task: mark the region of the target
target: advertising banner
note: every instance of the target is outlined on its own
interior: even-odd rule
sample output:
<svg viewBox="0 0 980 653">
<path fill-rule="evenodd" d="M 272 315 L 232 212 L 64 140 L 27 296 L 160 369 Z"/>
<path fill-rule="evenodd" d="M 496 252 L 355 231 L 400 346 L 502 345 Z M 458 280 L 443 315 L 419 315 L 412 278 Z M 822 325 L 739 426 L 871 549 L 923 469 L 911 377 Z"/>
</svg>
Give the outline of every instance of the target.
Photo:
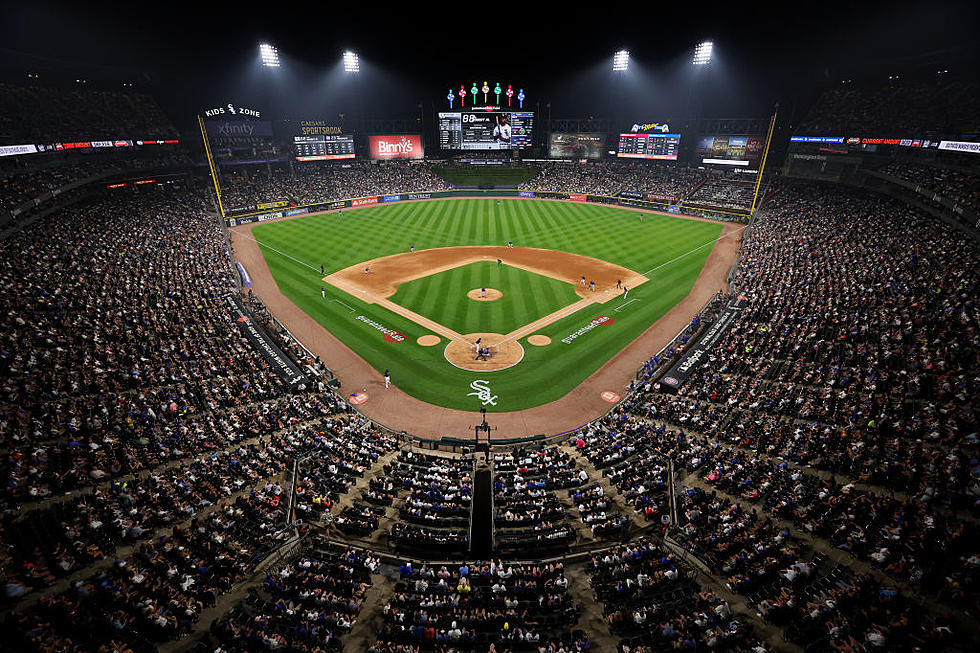
<svg viewBox="0 0 980 653">
<path fill-rule="evenodd" d="M 208 136 L 212 138 L 263 138 L 272 137 L 273 133 L 271 122 L 258 120 L 210 120 L 205 122 L 205 126 Z"/>
<path fill-rule="evenodd" d="M 0 146 L 0 157 L 7 156 L 12 156 L 32 153 L 36 153 L 38 150 L 36 146 L 32 144 L 25 144 L 23 145 L 18 145 Z"/>
<path fill-rule="evenodd" d="M 378 203 L 378 197 L 369 197 L 367 198 L 363 198 L 353 199 L 351 202 L 351 206 L 354 207 L 376 204 Z"/>
<path fill-rule="evenodd" d="M 279 201 L 260 203 L 256 205 L 256 210 L 265 210 L 277 208 L 282 208 L 288 206 L 288 201 L 284 200 Z"/>
<path fill-rule="evenodd" d="M 405 135 L 369 135 L 370 159 L 422 159 L 424 155 L 421 134 L 407 134 Z"/>
<path fill-rule="evenodd" d="M 661 387 L 664 391 L 674 393 L 690 378 L 699 366 L 709 359 L 712 350 L 726 333 L 743 308 L 747 305 L 748 299 L 741 295 L 730 303 L 716 321 L 710 325 L 696 341 L 688 344 L 686 349 L 677 361 L 660 380 Z"/>
<path fill-rule="evenodd" d="M 940 141 L 939 145 L 939 149 L 977 154 L 980 153 L 980 142 L 947 141 Z"/>
<path fill-rule="evenodd" d="M 247 339 L 256 351 L 262 355 L 272 368 L 288 385 L 293 386 L 305 381 L 305 377 L 294 362 L 286 356 L 264 331 L 256 326 L 245 308 L 239 296 L 235 294 L 229 294 L 224 299 L 233 319 L 237 324 L 243 337 Z"/>
</svg>

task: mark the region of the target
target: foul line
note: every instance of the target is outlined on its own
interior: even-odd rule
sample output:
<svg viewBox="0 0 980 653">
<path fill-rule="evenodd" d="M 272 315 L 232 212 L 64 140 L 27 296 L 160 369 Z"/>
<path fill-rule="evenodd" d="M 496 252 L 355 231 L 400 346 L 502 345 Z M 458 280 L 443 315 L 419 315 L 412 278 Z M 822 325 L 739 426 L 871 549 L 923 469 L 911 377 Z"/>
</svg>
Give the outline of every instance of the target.
<svg viewBox="0 0 980 653">
<path fill-rule="evenodd" d="M 332 302 L 335 302 L 340 304 L 344 306 L 350 310 L 352 312 L 356 312 L 356 309 L 337 299 L 331 299 Z"/>
<path fill-rule="evenodd" d="M 617 308 L 613 310 L 617 312 L 621 310 L 631 303 L 638 301 L 640 300 L 636 298 L 632 299 L 634 300 L 629 300 L 625 302 L 620 306 Z"/>
<path fill-rule="evenodd" d="M 723 239 L 741 232 L 750 225 L 745 225 L 717 238 L 680 255 L 669 261 L 654 267 L 641 275 L 646 277 L 646 276 L 691 254 L 710 245 L 713 245 Z"/>
<path fill-rule="evenodd" d="M 279 254 L 311 269 L 317 271 L 316 267 L 300 260 L 260 241 L 244 233 L 245 232 L 235 231 L 240 236 L 249 239 L 259 245 L 267 248 Z"/>
</svg>

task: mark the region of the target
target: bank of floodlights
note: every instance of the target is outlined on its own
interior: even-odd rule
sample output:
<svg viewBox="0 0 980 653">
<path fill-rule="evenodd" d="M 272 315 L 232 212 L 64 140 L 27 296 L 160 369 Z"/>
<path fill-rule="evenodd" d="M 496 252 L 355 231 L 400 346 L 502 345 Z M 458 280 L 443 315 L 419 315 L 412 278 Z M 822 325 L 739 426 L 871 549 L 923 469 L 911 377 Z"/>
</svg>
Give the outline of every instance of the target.
<svg viewBox="0 0 980 653">
<path fill-rule="evenodd" d="M 343 54 L 344 71 L 348 73 L 359 73 L 359 62 L 358 55 L 352 51 L 347 50 Z"/>
<path fill-rule="evenodd" d="M 628 69 L 630 54 L 628 50 L 623 49 L 614 54 L 613 63 L 613 71 L 624 72 Z"/>
<path fill-rule="evenodd" d="M 710 62 L 713 48 L 713 41 L 704 41 L 696 46 L 692 62 L 695 65 L 706 65 Z"/>
<path fill-rule="evenodd" d="M 267 43 L 260 43 L 259 48 L 261 61 L 263 66 L 268 67 L 279 67 L 280 65 L 279 57 L 277 48 Z"/>
</svg>

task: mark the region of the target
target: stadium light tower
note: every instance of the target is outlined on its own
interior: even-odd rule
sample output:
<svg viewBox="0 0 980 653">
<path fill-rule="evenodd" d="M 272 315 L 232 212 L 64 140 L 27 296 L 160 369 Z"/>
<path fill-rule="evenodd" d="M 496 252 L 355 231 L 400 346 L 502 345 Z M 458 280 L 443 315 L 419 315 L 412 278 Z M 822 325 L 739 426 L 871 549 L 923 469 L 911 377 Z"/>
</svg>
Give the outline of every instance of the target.
<svg viewBox="0 0 980 653">
<path fill-rule="evenodd" d="M 277 48 L 267 43 L 261 43 L 259 47 L 261 62 L 264 67 L 279 67 L 280 65 L 279 57 Z"/>
<path fill-rule="evenodd" d="M 620 72 L 625 72 L 628 68 L 630 54 L 628 50 L 623 49 L 616 52 L 613 59 L 613 71 Z"/>
<path fill-rule="evenodd" d="M 697 45 L 694 54 L 692 61 L 693 65 L 706 65 L 710 63 L 713 47 L 713 41 L 704 41 Z"/>
<path fill-rule="evenodd" d="M 348 50 L 343 53 L 344 71 L 348 73 L 359 73 L 359 62 L 358 55 L 352 51 Z"/>
</svg>

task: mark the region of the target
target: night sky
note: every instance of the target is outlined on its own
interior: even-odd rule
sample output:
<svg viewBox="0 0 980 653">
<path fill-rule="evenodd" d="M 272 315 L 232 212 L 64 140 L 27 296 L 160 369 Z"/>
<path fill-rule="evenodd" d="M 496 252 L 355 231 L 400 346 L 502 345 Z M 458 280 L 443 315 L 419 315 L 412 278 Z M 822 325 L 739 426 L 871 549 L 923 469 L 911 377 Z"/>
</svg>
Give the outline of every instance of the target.
<svg viewBox="0 0 980 653">
<path fill-rule="evenodd" d="M 810 102 L 818 91 L 843 79 L 885 78 L 888 74 L 921 75 L 939 68 L 976 76 L 978 11 L 972 2 L 814 3 L 637 3 L 614 5 L 449 2 L 405 4 L 391 10 L 380 3 L 353 3 L 360 11 L 330 3 L 216 3 L 148 2 L 111 4 L 3 1 L 0 54 L 7 78 L 24 66 L 134 79 L 181 121 L 212 104 L 249 103 L 276 117 L 327 117 L 358 108 L 375 117 L 410 117 L 421 101 L 427 109 L 443 107 L 449 87 L 486 81 L 524 87 L 529 101 L 543 112 L 550 102 L 553 117 L 629 114 L 641 121 L 669 120 L 684 115 L 731 117 L 766 115 L 776 101 L 791 111 Z M 716 43 L 713 65 L 696 71 L 689 63 L 694 44 L 708 38 Z M 264 40 L 277 45 L 284 66 L 274 71 L 257 66 L 257 44 Z M 348 47 L 361 55 L 362 73 L 355 82 L 340 71 L 340 55 Z M 611 72 L 611 54 L 622 46 L 631 51 L 631 71 L 618 77 Z"/>
</svg>

